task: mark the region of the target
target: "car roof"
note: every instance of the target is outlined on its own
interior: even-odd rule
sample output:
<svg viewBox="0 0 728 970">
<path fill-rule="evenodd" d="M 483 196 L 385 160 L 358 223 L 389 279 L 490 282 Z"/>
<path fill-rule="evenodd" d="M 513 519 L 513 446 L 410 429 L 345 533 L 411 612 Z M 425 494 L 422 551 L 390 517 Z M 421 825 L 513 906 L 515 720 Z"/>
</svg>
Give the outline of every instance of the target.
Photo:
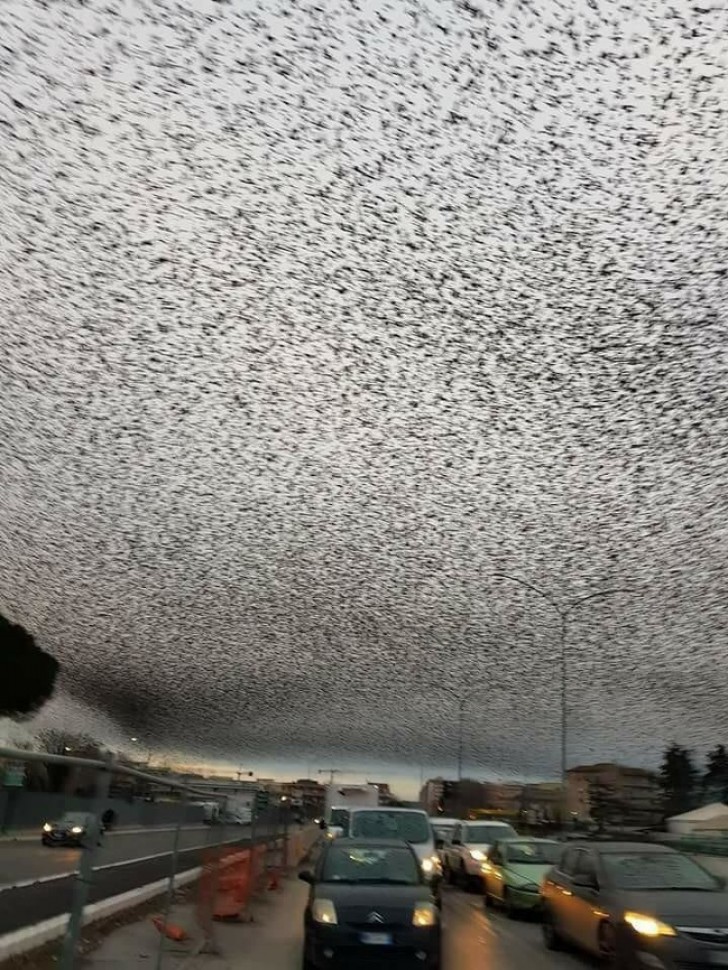
<svg viewBox="0 0 728 970">
<path fill-rule="evenodd" d="M 404 839 L 371 838 L 338 838 L 331 842 L 328 848 L 335 848 L 339 847 L 348 848 L 406 848 L 411 850 L 411 846 Z"/>
<path fill-rule="evenodd" d="M 499 844 L 520 843 L 562 845 L 557 840 L 544 838 L 540 838 L 525 836 L 512 836 L 508 838 L 499 840 Z"/>
<path fill-rule="evenodd" d="M 468 820 L 464 820 L 467 825 L 483 825 L 512 828 L 511 823 L 500 820 L 486 819 L 472 819 Z"/>
<path fill-rule="evenodd" d="M 376 812 L 399 813 L 415 813 L 423 815 L 427 817 L 426 813 L 423 809 L 413 808 L 392 807 L 388 806 L 381 805 L 377 806 L 366 806 L 352 807 L 350 812 Z"/>
<path fill-rule="evenodd" d="M 456 824 L 464 820 L 456 818 L 433 816 L 429 816 L 429 820 L 433 825 L 442 824 Z"/>
<path fill-rule="evenodd" d="M 675 853 L 676 850 L 668 846 L 656 843 L 649 843 L 637 841 L 613 841 L 582 840 L 567 843 L 572 846 L 592 849 L 604 854 L 619 853 Z"/>
</svg>

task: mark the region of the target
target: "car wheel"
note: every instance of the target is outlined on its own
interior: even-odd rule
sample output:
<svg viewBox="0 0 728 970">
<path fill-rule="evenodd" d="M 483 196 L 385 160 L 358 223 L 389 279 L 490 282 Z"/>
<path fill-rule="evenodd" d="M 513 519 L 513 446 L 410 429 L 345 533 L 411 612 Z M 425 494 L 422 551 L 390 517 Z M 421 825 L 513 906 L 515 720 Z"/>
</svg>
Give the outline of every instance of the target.
<svg viewBox="0 0 728 970">
<path fill-rule="evenodd" d="M 548 950 L 556 951 L 563 948 L 563 940 L 556 927 L 554 917 L 550 909 L 545 907 L 543 912 L 542 927 L 542 935 L 544 944 Z"/>
</svg>

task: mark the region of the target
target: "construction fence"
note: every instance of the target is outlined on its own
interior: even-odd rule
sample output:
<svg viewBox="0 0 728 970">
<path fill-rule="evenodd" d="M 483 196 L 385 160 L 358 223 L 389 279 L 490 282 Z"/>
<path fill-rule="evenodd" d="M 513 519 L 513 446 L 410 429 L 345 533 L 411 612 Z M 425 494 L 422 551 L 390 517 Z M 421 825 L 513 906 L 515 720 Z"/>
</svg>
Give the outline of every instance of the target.
<svg viewBox="0 0 728 970">
<path fill-rule="evenodd" d="M 246 920 L 251 901 L 259 895 L 276 891 L 318 840 L 318 827 L 301 819 L 283 798 L 252 797 L 253 811 L 249 818 L 225 809 L 231 794 L 215 796 L 178 780 L 119 764 L 113 759 L 95 760 L 0 748 L 0 758 L 6 765 L 32 761 L 81 770 L 93 780 L 88 798 L 57 795 L 51 798 L 52 816 L 23 815 L 24 799 L 15 795 L 13 825 L 7 832 L 10 842 L 0 846 L 7 860 L 2 876 L 4 888 L 0 895 L 0 961 L 57 940 L 59 970 L 74 970 L 81 965 L 81 931 L 89 923 L 158 898 L 156 924 L 160 938 L 153 970 L 177 965 L 169 944 L 181 932 L 171 924 L 170 915 L 177 891 L 183 886 L 195 900 L 195 933 L 199 951 L 217 952 L 214 923 L 219 920 Z M 31 878 L 46 861 L 33 845 L 35 860 L 26 873 L 25 840 L 47 844 L 49 871 L 53 872 L 55 844 L 79 849 L 70 858 L 69 872 L 51 878 L 57 881 L 57 911 L 40 922 L 38 913 L 49 916 L 47 892 L 41 907 Z M 158 824 L 138 825 L 143 813 L 120 816 L 125 821 L 105 832 L 104 822 L 114 801 L 109 792 L 121 783 L 131 791 L 136 783 L 146 792 L 144 805 L 164 810 L 146 814 Z"/>
</svg>

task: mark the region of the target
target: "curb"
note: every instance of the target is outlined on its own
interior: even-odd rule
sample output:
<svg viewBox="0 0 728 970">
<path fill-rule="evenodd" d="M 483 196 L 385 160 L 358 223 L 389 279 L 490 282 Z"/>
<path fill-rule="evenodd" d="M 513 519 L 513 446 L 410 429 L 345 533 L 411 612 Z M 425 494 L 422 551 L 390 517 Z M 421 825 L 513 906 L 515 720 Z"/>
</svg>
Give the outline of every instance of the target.
<svg viewBox="0 0 728 970">
<path fill-rule="evenodd" d="M 70 914 L 66 913 L 10 933 L 0 936 L 0 961 L 32 951 L 64 935 Z M 169 879 L 163 879 L 86 906 L 82 925 L 87 925 L 133 907 L 164 893 L 168 887 Z M 200 877 L 202 870 L 200 866 L 177 874 L 174 883 L 175 889 L 193 882 Z"/>
</svg>

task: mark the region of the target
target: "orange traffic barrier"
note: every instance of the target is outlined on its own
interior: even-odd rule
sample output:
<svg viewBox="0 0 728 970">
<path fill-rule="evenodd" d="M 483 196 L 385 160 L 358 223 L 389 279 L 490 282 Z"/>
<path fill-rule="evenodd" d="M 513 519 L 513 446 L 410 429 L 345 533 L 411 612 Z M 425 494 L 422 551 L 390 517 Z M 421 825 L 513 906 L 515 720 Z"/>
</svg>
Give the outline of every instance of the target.
<svg viewBox="0 0 728 970">
<path fill-rule="evenodd" d="M 218 876 L 212 914 L 213 918 L 217 920 L 232 919 L 240 919 L 249 900 L 251 889 L 251 853 L 248 849 L 232 853 L 220 860 L 220 868 Z"/>
<path fill-rule="evenodd" d="M 171 923 L 165 923 L 162 916 L 154 916 L 151 920 L 152 923 L 161 934 L 174 941 L 180 942 L 188 939 L 189 935 L 182 927 Z"/>
</svg>

